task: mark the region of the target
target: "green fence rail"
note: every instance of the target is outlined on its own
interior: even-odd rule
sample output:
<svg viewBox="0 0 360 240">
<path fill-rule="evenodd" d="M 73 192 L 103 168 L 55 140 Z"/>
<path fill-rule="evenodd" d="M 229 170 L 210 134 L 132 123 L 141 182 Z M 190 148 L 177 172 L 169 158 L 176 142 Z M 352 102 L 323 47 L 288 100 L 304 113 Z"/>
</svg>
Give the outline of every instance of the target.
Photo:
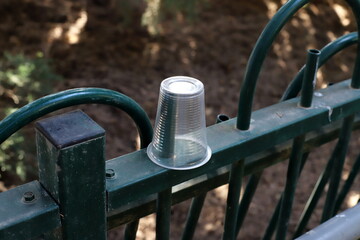
<svg viewBox="0 0 360 240">
<path fill-rule="evenodd" d="M 285 187 L 262 239 L 284 240 L 289 236 L 287 228 L 291 216 L 297 182 L 311 150 L 336 139 L 337 143 L 327 164 L 317 182 L 300 218 L 293 239 L 303 234 L 322 194 L 329 184 L 321 221 L 324 222 L 337 214 L 360 168 L 360 156 L 356 159 L 352 169 L 341 189 L 339 184 L 351 134 L 360 128 L 360 51 L 358 33 L 350 33 L 330 43 L 321 50 L 309 50 L 306 64 L 288 86 L 280 102 L 251 113 L 252 101 L 257 79 L 266 54 L 276 36 L 284 25 L 309 0 L 289 0 L 279 11 L 264 29 L 249 59 L 240 96 L 238 116 L 231 119 L 224 115 L 219 115 L 215 124 L 207 128 L 208 143 L 214 154 L 208 163 L 199 168 L 183 171 L 165 169 L 152 163 L 147 157 L 145 148 L 151 141 L 153 132 L 148 116 L 140 106 L 130 98 L 114 91 L 95 88 L 80 88 L 53 94 L 37 100 L 20 109 L 0 122 L 0 143 L 27 124 L 49 113 L 69 106 L 92 103 L 111 105 L 125 111 L 135 122 L 141 138 L 141 150 L 106 161 L 104 156 L 105 134 L 103 129 L 81 111 L 75 111 L 38 121 L 36 125 L 37 157 L 39 165 L 39 179 L 7 191 L 0 194 L 0 239 L 106 239 L 106 231 L 127 223 L 123 239 L 135 239 L 140 217 L 156 212 L 156 239 L 169 239 L 170 231 L 171 206 L 187 199 L 192 199 L 182 239 L 192 239 L 208 191 L 222 185 L 229 184 L 222 239 L 236 239 L 240 231 L 264 169 L 283 161 L 289 160 Z M 352 78 L 317 91 L 317 97 L 313 98 L 317 69 L 340 50 L 357 43 L 358 44 L 356 61 Z M 346 0 L 356 16 L 356 21 L 360 26 L 360 2 L 356 0 Z M 240 200 L 240 192 L 244 175 L 250 177 Z M 343 230 L 347 224 L 341 224 Z"/>
</svg>

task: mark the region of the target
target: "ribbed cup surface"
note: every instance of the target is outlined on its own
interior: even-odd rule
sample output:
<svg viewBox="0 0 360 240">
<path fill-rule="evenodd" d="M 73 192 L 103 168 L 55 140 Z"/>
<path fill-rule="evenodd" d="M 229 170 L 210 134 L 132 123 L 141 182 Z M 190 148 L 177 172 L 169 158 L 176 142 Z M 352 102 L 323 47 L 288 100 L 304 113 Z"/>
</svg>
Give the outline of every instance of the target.
<svg viewBox="0 0 360 240">
<path fill-rule="evenodd" d="M 165 79 L 161 84 L 160 93 L 153 140 L 147 149 L 147 153 L 150 159 L 157 164 L 164 167 L 174 169 L 191 169 L 203 165 L 210 159 L 211 151 L 207 144 L 206 131 L 204 97 L 204 88 L 202 83 L 198 80 L 193 78 L 180 76 Z"/>
</svg>

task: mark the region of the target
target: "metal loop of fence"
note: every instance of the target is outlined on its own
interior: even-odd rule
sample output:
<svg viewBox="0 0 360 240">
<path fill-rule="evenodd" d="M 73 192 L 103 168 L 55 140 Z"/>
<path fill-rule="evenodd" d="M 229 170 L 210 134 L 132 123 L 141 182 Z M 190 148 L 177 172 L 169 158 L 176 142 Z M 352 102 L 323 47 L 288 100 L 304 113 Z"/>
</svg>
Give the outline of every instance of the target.
<svg viewBox="0 0 360 240">
<path fill-rule="evenodd" d="M 90 104 L 92 103 L 110 105 L 119 108 L 128 114 L 134 121 L 138 129 L 141 141 L 141 147 L 145 147 L 152 141 L 153 130 L 148 116 L 139 104 L 129 97 L 118 92 L 112 90 L 97 88 L 78 88 L 60 92 L 40 98 L 13 113 L 0 122 L 0 144 L 17 131 L 31 122 L 45 115 L 60 109 L 81 104 Z"/>
<path fill-rule="evenodd" d="M 288 21 L 297 11 L 310 2 L 309 0 L 291 0 L 284 4 L 266 26 L 258 39 L 249 59 L 242 85 L 240 95 L 238 106 L 237 123 L 237 128 L 241 130 L 248 130 L 250 126 L 251 113 L 254 94 L 257 81 L 263 63 L 267 53 L 275 38 L 283 27 Z M 357 56 L 354 67 L 351 85 L 354 88 L 360 88 L 360 49 L 359 38 L 358 43 Z M 351 8 L 355 16 L 358 28 L 360 28 L 360 2 L 356 0 L 345 0 Z"/>
<path fill-rule="evenodd" d="M 109 105 L 116 107 L 125 112 L 132 118 L 136 125 L 140 136 L 141 148 L 145 147 L 152 141 L 153 129 L 148 116 L 139 104 L 128 96 L 112 90 L 97 88 L 78 88 L 64 91 L 43 97 L 21 108 L 10 115 L 0 122 L 0 144 L 17 131 L 31 122 L 45 115 L 60 109 L 76 105 L 93 103 Z M 138 225 L 138 220 L 127 225 L 125 232 L 126 239 L 133 239 L 135 238 Z"/>
<path fill-rule="evenodd" d="M 342 50 L 352 45 L 357 43 L 358 39 L 358 34 L 357 32 L 353 32 L 348 34 L 347 34 L 331 42 L 321 49 L 321 53 L 319 59 L 319 68 L 323 65 L 333 56 Z M 281 101 L 283 101 L 296 97 L 297 95 L 300 91 L 304 73 L 305 71 L 305 65 L 304 65 L 299 72 L 290 83 L 284 93 L 281 99 Z"/>
</svg>

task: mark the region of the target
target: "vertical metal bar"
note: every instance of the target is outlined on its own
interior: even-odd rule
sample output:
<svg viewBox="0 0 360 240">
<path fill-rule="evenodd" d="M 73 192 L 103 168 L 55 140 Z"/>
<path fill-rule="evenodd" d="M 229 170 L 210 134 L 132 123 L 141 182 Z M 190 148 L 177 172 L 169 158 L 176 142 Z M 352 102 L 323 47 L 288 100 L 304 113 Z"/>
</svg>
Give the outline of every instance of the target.
<svg viewBox="0 0 360 240">
<path fill-rule="evenodd" d="M 358 34 L 357 32 L 353 32 L 340 37 L 332 42 L 331 42 L 321 49 L 321 54 L 319 57 L 319 66 L 317 67 L 321 67 L 324 64 L 333 56 L 340 51 L 358 42 Z M 297 96 L 301 89 L 302 81 L 304 77 L 304 73 L 305 67 L 304 65 L 295 77 L 294 77 L 283 94 L 281 101 L 284 101 L 289 99 L 294 98 Z"/>
<path fill-rule="evenodd" d="M 348 147 L 350 134 L 351 134 L 351 126 L 344 120 L 340 133 L 339 139 L 331 156 L 327 164 L 325 169 L 319 178 L 308 201 L 305 206 L 305 207 L 295 231 L 294 237 L 300 236 L 303 232 L 317 204 L 326 185 L 330 177 L 331 171 L 332 171 L 334 162 L 337 156 L 345 154 Z"/>
<path fill-rule="evenodd" d="M 171 208 L 171 203 L 172 189 L 170 188 L 158 193 L 157 201 L 156 230 L 156 240 L 168 240 L 170 237 L 170 230 Z M 173 155 L 174 148 L 174 144 L 173 140 L 174 136 L 174 129 L 170 128 L 171 124 L 167 124 L 163 125 L 168 127 L 162 130 L 166 132 L 165 136 L 167 139 L 164 140 L 163 144 L 166 144 L 166 148 L 169 151 L 163 153 L 165 158 Z M 168 103 L 162 106 L 162 108 L 169 108 L 165 110 L 161 109 L 157 111 L 163 111 L 168 114 L 166 121 L 172 121 L 171 119 L 175 116 L 174 112 L 176 109 L 176 102 L 169 99 L 167 101 L 163 101 L 163 98 L 158 100 Z"/>
<path fill-rule="evenodd" d="M 279 199 L 278 203 L 272 216 L 269 222 L 267 229 L 266 229 L 263 237 L 262 240 L 271 240 L 277 226 L 278 221 L 279 217 L 280 208 L 283 197 L 283 193 L 282 193 Z"/>
<path fill-rule="evenodd" d="M 193 198 L 193 199 L 191 204 L 186 222 L 186 223 L 182 237 L 182 240 L 189 240 L 193 239 L 193 238 L 198 220 L 204 203 L 207 194 L 205 193 Z"/>
<path fill-rule="evenodd" d="M 282 203 L 283 196 L 283 192 L 280 197 L 274 212 L 269 222 L 269 224 L 267 228 L 263 237 L 263 240 L 270 240 L 272 237 L 276 228 L 278 221 L 281 203 Z M 304 153 L 302 157 L 300 169 L 298 178 L 300 176 L 304 166 L 306 162 L 309 155 L 309 153 Z"/>
<path fill-rule="evenodd" d="M 322 216 L 321 222 L 324 222 L 330 218 L 335 214 L 335 201 L 339 186 L 341 178 L 342 171 L 346 155 L 347 150 L 351 135 L 353 120 L 354 122 L 354 115 L 352 115 L 346 118 L 345 117 L 343 124 L 343 128 L 340 134 L 339 141 L 340 144 L 337 145 L 336 153 L 334 156 L 335 157 L 331 173 L 329 187 Z"/>
<path fill-rule="evenodd" d="M 333 157 L 331 157 L 328 162 L 326 167 L 322 174 L 320 176 L 308 200 L 303 211 L 298 224 L 295 231 L 294 238 L 300 236 L 303 232 L 315 208 L 328 181 L 333 163 Z"/>
<path fill-rule="evenodd" d="M 237 162 L 233 164 L 230 172 L 228 193 L 226 210 L 224 227 L 223 240 L 234 240 L 236 237 L 237 216 L 239 205 L 239 201 L 242 182 L 243 173 L 244 169 L 244 159 L 242 159 Z"/>
<path fill-rule="evenodd" d="M 124 233 L 124 240 L 135 240 L 136 238 L 136 234 L 138 229 L 139 221 L 140 220 L 135 220 L 137 221 L 130 222 L 130 223 L 126 225 Z"/>
<path fill-rule="evenodd" d="M 204 193 L 192 199 L 191 205 L 189 209 L 188 215 L 185 226 L 184 231 L 182 236 L 182 240 L 189 240 L 193 238 L 195 231 L 196 226 L 206 197 L 207 193 Z M 216 123 L 218 123 L 226 121 L 230 119 L 227 115 L 223 114 L 219 114 L 216 118 Z"/>
<path fill-rule="evenodd" d="M 292 208 L 294 196 L 299 175 L 301 166 L 301 161 L 302 151 L 305 139 L 305 135 L 303 135 L 295 138 L 293 142 L 292 150 L 289 162 L 287 174 L 287 178 L 280 209 L 277 229 L 276 240 L 284 240 L 286 237 L 287 230 Z M 306 108 L 311 107 L 312 100 L 313 96 L 313 92 L 316 82 L 316 76 L 318 65 L 318 61 L 320 54 L 320 50 L 312 49 L 308 51 L 306 65 L 302 88 L 302 92 L 300 102 L 300 106 Z"/>
<path fill-rule="evenodd" d="M 360 155 L 359 155 L 356 160 L 352 167 L 348 177 L 344 184 L 344 185 L 337 197 L 335 205 L 335 212 L 338 212 L 342 204 L 352 185 L 360 169 Z"/>
<path fill-rule="evenodd" d="M 81 111 L 75 111 L 43 120 L 37 123 L 37 148 L 39 163 L 39 177 L 42 184 L 53 198 L 59 203 L 62 223 L 62 234 L 64 238 L 68 240 L 75 239 L 106 239 L 106 220 L 105 177 L 105 159 L 104 155 L 105 137 L 105 131 Z"/>
<path fill-rule="evenodd" d="M 270 240 L 276 228 L 278 225 L 277 239 L 285 239 L 286 236 L 287 226 L 291 213 L 292 203 L 297 181 L 298 178 L 306 161 L 308 154 L 304 155 L 300 164 L 300 156 L 302 153 L 302 149 L 305 138 L 304 134 L 294 139 L 292 152 L 289 161 L 288 174 L 285 191 L 280 198 L 263 237 L 263 240 Z M 311 107 L 314 89 L 316 82 L 316 75 L 319 63 L 319 58 L 321 55 L 321 51 L 314 49 L 308 50 L 307 59 L 303 76 L 300 106 L 306 108 Z"/>
<path fill-rule="evenodd" d="M 307 59 L 306 63 L 304 76 L 302 84 L 302 89 L 301 93 L 300 106 L 307 108 L 311 107 L 312 99 L 313 94 L 316 82 L 316 74 L 317 72 L 320 53 L 320 51 L 316 49 L 310 49 L 309 51 L 308 49 Z"/>
<path fill-rule="evenodd" d="M 124 240 L 135 240 L 139 224 L 140 219 L 139 219 L 137 220 L 136 220 L 127 224 L 125 228 L 124 235 Z M 139 147 L 143 148 L 147 147 L 149 143 L 150 143 L 152 139 L 151 140 L 152 135 L 144 136 L 140 135 L 141 139 L 141 146 Z"/>
<path fill-rule="evenodd" d="M 255 46 L 250 56 L 247 66 L 242 86 L 238 105 L 237 128 L 241 130 L 245 130 L 249 129 L 250 123 L 253 98 L 257 80 L 260 73 L 261 68 L 265 58 L 268 51 L 275 38 L 282 28 L 286 23 L 300 8 L 309 3 L 309 0 L 290 0 L 285 3 L 274 16 L 267 25 L 264 29 L 257 41 Z"/>
<path fill-rule="evenodd" d="M 290 219 L 292 206 L 298 178 L 300 170 L 301 162 L 302 151 L 305 138 L 305 136 L 304 135 L 294 138 L 292 152 L 289 160 L 289 164 L 287 174 L 287 178 L 280 209 L 276 239 L 279 240 L 284 240 L 286 236 L 288 224 Z"/>
<path fill-rule="evenodd" d="M 246 70 L 241 91 L 238 105 L 237 128 L 241 130 L 248 130 L 250 125 L 251 113 L 254 93 L 258 77 L 263 63 L 269 48 L 277 35 L 285 24 L 300 8 L 309 3 L 309 0 L 289 0 L 283 5 L 266 26 L 258 39 L 249 59 Z M 360 37 L 358 41 L 357 55 L 351 85 L 354 88 L 360 88 Z M 355 16 L 358 29 L 360 28 L 360 2 L 357 0 L 346 0 Z"/>
<path fill-rule="evenodd" d="M 360 38 L 358 38 L 358 43 L 356 53 L 357 53 L 352 76 L 351 87 L 356 89 L 360 88 Z M 347 3 L 351 8 L 355 17 L 357 25 L 357 31 L 360 32 L 360 2 L 357 0 L 346 0 Z"/>
<path fill-rule="evenodd" d="M 261 171 L 252 175 L 251 175 L 248 182 L 239 206 L 236 227 L 236 235 L 238 235 L 240 230 L 248 211 L 251 202 L 257 188 L 259 182 L 261 178 L 263 171 Z"/>
<path fill-rule="evenodd" d="M 170 239 L 170 229 L 171 207 L 171 189 L 168 189 L 164 191 L 159 193 L 158 194 L 157 205 L 156 226 L 156 240 L 166 240 Z"/>
</svg>

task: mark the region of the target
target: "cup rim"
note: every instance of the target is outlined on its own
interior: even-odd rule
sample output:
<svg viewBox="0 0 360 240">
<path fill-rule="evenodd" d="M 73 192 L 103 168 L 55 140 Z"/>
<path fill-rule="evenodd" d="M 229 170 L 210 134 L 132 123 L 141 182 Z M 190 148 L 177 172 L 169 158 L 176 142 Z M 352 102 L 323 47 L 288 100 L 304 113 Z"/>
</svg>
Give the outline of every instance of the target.
<svg viewBox="0 0 360 240">
<path fill-rule="evenodd" d="M 206 144 L 206 154 L 199 160 L 196 163 L 192 164 L 187 164 L 176 166 L 178 165 L 165 164 L 167 163 L 162 163 L 161 159 L 157 157 L 157 156 L 153 154 L 153 150 L 154 146 L 152 141 L 147 147 L 145 150 L 148 157 L 151 161 L 157 165 L 167 169 L 178 170 L 188 170 L 197 168 L 206 164 L 211 159 L 212 155 L 212 151 L 208 144 L 207 146 Z"/>
<path fill-rule="evenodd" d="M 204 86 L 202 82 L 198 79 L 186 76 L 175 76 L 164 79 L 163 81 L 162 81 L 160 89 L 166 94 L 168 95 L 182 97 L 186 97 L 197 96 L 203 94 L 204 90 Z M 194 85 L 194 90 L 187 92 L 185 92 L 175 91 L 170 88 L 170 84 L 180 80 L 186 82 L 188 82 Z"/>
</svg>

